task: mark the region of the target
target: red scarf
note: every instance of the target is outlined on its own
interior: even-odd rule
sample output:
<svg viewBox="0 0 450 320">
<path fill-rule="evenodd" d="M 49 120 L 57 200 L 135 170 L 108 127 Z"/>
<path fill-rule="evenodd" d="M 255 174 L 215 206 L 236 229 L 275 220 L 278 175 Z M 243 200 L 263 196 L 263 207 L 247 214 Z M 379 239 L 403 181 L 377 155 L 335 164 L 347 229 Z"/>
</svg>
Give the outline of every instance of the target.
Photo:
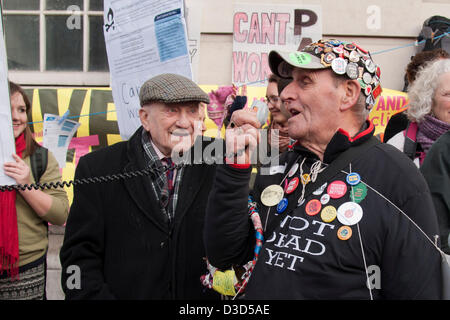
<svg viewBox="0 0 450 320">
<path fill-rule="evenodd" d="M 4 192 L 0 192 L 0 273 L 6 270 L 9 276 L 13 279 L 17 278 L 19 269 L 18 267 L 19 255 L 18 232 L 16 203 L 16 191 L 6 191 Z M 26 141 L 25 143 L 24 132 L 16 140 L 16 152 L 21 158 L 26 146 Z"/>
</svg>

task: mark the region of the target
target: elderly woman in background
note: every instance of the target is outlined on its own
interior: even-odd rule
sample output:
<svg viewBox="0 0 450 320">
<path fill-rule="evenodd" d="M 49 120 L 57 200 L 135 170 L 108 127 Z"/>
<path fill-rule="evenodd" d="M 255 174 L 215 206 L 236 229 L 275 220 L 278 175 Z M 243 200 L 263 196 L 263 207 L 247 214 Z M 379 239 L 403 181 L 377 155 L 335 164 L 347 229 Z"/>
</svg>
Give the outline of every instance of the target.
<svg viewBox="0 0 450 320">
<path fill-rule="evenodd" d="M 409 89 L 408 94 L 410 101 L 410 106 L 406 112 L 409 122 L 407 129 L 391 138 L 387 143 L 393 145 L 413 159 L 417 167 L 420 167 L 428 151 L 434 142 L 442 135 L 450 129 L 450 59 L 441 59 L 426 64 L 418 73 L 416 79 Z"/>
</svg>

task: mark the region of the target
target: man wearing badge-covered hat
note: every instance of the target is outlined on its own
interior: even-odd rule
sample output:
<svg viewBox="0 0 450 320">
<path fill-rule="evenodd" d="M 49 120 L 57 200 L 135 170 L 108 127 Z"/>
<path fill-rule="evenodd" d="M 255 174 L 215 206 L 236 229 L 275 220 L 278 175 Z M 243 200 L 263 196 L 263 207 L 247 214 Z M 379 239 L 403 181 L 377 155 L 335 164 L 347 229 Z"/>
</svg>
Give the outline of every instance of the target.
<svg viewBox="0 0 450 320">
<path fill-rule="evenodd" d="M 140 89 L 140 107 L 139 114 L 142 125 L 130 139 L 91 153 L 81 158 L 74 178 L 78 179 L 127 173 L 150 169 L 151 173 L 95 184 L 77 184 L 74 188 L 74 198 L 67 223 L 64 242 L 60 254 L 62 269 L 62 287 L 68 299 L 216 299 L 220 296 L 212 291 L 205 291 L 199 280 L 205 269 L 202 229 L 207 198 L 215 172 L 215 165 L 192 164 L 193 148 L 203 151 L 208 142 L 196 138 L 204 129 L 204 104 L 209 103 L 208 95 L 191 80 L 177 74 L 161 74 L 146 81 Z M 177 159 L 190 161 L 190 165 L 173 167 Z"/>
<path fill-rule="evenodd" d="M 433 242 L 438 232 L 437 219 L 426 183 L 414 165 L 396 149 L 380 143 L 373 136 L 375 126 L 366 118 L 381 92 L 380 69 L 374 62 L 369 52 L 356 44 L 334 40 L 321 40 L 306 47 L 300 52 L 269 52 L 269 64 L 272 72 L 281 77 L 294 79 L 280 95 L 291 116 L 288 121 L 290 137 L 297 140 L 292 149 L 281 156 L 279 163 L 286 166 L 284 172 L 257 176 L 251 194 L 261 217 L 264 241 L 245 291 L 245 297 L 249 299 L 439 299 L 441 295 L 440 255 Z M 205 241 L 208 258 L 212 265 L 224 270 L 233 265 L 242 265 L 253 258 L 254 237 L 247 211 L 248 180 L 250 169 L 232 163 L 232 159 L 228 159 L 227 164 L 217 168 L 215 181 L 208 203 L 205 230 Z M 236 127 L 227 129 L 227 140 L 239 128 L 245 132 L 254 121 L 249 113 L 236 112 L 231 120 Z M 252 146 L 240 145 L 238 149 L 247 148 L 243 159 L 249 159 Z M 273 200 L 275 188 L 284 191 L 283 195 Z"/>
</svg>

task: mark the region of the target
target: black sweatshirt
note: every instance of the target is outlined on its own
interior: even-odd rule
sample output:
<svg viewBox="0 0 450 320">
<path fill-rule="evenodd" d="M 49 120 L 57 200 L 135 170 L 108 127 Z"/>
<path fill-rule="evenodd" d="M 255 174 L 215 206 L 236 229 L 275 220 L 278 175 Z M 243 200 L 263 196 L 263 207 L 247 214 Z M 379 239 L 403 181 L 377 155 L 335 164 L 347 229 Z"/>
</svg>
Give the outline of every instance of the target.
<svg viewBox="0 0 450 320">
<path fill-rule="evenodd" d="M 281 156 L 279 165 L 286 165 L 284 172 L 267 175 L 258 174 L 252 193 L 257 204 L 264 228 L 269 209 L 268 228 L 264 233 L 264 244 L 244 295 L 248 299 L 370 299 L 371 295 L 375 299 L 440 299 L 441 293 L 440 255 L 437 250 L 412 222 L 396 209 L 394 205 L 404 211 L 432 240 L 438 232 L 437 220 L 428 188 L 424 179 L 416 167 L 406 156 L 390 145 L 378 144 L 351 162 L 351 172 L 356 172 L 368 186 L 367 194 L 359 204 L 364 212 L 360 223 L 349 226 L 353 235 L 347 240 L 339 240 L 337 232 L 344 225 L 336 218 L 328 223 L 321 219 L 321 212 L 315 215 L 307 215 L 305 208 L 312 199 L 320 200 L 327 190 L 308 194 L 303 204 L 297 205 L 302 189 L 301 184 L 290 194 L 283 194 L 288 201 L 288 208 L 278 215 L 276 206 L 269 208 L 263 205 L 260 198 L 262 192 L 267 186 L 280 183 L 290 169 L 289 164 L 299 157 L 299 163 L 306 157 L 302 172 L 309 173 L 311 164 L 318 160 L 316 156 L 299 145 Z M 247 210 L 248 185 L 251 169 L 240 169 L 225 165 L 218 167 L 214 184 L 208 202 L 204 233 L 207 254 L 211 264 L 223 270 L 234 264 L 242 264 L 252 259 L 255 240 L 255 234 Z M 372 125 L 352 140 L 344 130 L 338 131 L 329 144 L 324 155 L 324 163 L 330 163 L 346 149 L 366 142 L 373 134 L 374 129 Z M 348 191 L 340 198 L 332 199 L 321 207 L 332 206 L 338 210 L 343 203 L 350 201 L 351 186 L 346 181 L 346 173 L 340 172 L 328 181 L 327 188 L 333 181 L 344 181 Z M 371 188 L 385 196 L 392 204 L 375 192 Z M 288 181 L 299 176 L 299 170 Z M 343 170 L 350 173 L 350 167 Z M 368 279 L 370 289 L 366 284 Z"/>
</svg>

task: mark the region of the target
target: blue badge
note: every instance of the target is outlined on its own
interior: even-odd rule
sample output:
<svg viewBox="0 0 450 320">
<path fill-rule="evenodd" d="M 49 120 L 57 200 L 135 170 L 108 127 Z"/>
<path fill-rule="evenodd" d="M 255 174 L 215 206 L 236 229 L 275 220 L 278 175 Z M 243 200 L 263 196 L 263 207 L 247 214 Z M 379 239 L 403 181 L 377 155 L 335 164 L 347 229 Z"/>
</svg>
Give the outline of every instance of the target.
<svg viewBox="0 0 450 320">
<path fill-rule="evenodd" d="M 346 178 L 346 181 L 348 184 L 353 186 L 358 184 L 361 180 L 360 175 L 358 173 L 354 172 L 349 174 L 348 174 Z"/>
<path fill-rule="evenodd" d="M 288 200 L 285 198 L 284 198 L 278 203 L 277 208 L 277 212 L 280 213 L 284 212 L 288 205 Z"/>
</svg>

